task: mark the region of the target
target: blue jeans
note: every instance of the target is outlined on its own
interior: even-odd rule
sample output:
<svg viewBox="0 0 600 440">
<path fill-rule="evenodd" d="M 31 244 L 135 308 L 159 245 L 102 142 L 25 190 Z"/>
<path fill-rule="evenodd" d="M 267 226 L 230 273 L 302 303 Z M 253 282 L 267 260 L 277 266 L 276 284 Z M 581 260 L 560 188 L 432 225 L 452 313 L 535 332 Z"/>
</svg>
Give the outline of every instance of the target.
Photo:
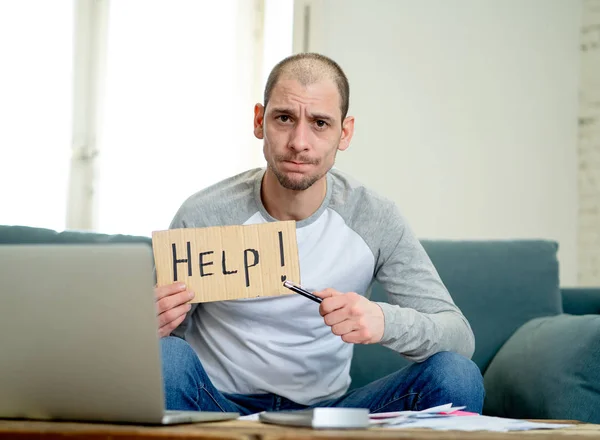
<svg viewBox="0 0 600 440">
<path fill-rule="evenodd" d="M 368 408 L 371 413 L 406 410 L 419 410 L 451 402 L 456 406 L 465 405 L 467 411 L 480 413 L 482 409 L 484 393 L 482 376 L 477 366 L 467 358 L 451 352 L 440 352 L 421 363 L 416 363 L 358 389 L 353 390 L 338 398 L 321 401 L 310 407 L 343 407 Z M 245 415 L 263 411 L 273 411 L 303 409 L 308 407 L 274 394 L 233 394 L 221 392 L 215 388 L 194 351 L 188 343 L 177 337 L 161 338 L 161 344 L 166 405 L 167 409 L 184 410 L 238 412 Z"/>
</svg>

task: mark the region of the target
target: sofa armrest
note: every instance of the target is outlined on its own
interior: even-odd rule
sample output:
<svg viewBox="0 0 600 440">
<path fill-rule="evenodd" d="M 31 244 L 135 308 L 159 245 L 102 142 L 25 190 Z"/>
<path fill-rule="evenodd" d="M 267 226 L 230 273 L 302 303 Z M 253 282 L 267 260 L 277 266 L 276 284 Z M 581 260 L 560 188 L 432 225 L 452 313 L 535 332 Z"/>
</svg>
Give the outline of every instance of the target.
<svg viewBox="0 0 600 440">
<path fill-rule="evenodd" d="M 565 313 L 577 315 L 594 314 L 600 314 L 600 287 L 590 287 L 586 288 L 561 288 L 562 293 L 563 309 Z"/>
<path fill-rule="evenodd" d="M 594 423 L 600 423 L 600 343 L 600 316 L 594 315 L 578 316 L 563 314 L 534 319 L 521 326 L 504 345 L 494 358 L 484 376 L 486 395 L 484 410 L 486 414 L 504 417 L 539 419 L 568 419 Z"/>
</svg>

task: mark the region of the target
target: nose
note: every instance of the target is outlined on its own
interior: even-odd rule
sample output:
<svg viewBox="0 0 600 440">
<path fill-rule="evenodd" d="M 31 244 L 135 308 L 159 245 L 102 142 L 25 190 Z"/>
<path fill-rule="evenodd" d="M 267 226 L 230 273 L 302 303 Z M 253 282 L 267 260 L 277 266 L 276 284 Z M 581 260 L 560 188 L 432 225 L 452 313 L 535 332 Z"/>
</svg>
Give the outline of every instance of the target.
<svg viewBox="0 0 600 440">
<path fill-rule="evenodd" d="M 298 151 L 306 151 L 309 147 L 309 141 L 310 129 L 309 125 L 306 121 L 300 120 L 295 125 L 292 131 L 289 143 L 289 148 Z"/>
</svg>

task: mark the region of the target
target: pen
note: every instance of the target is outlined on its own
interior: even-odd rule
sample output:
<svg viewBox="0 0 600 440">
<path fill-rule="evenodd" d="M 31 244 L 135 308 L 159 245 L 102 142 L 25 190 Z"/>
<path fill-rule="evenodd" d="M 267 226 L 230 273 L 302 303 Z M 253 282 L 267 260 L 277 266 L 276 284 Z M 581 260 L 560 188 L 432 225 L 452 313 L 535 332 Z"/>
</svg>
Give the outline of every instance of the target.
<svg viewBox="0 0 600 440">
<path fill-rule="evenodd" d="M 322 303 L 322 299 L 319 297 L 306 290 L 300 286 L 290 281 L 287 280 L 283 282 L 283 285 L 287 288 L 309 299 L 318 303 Z"/>
</svg>

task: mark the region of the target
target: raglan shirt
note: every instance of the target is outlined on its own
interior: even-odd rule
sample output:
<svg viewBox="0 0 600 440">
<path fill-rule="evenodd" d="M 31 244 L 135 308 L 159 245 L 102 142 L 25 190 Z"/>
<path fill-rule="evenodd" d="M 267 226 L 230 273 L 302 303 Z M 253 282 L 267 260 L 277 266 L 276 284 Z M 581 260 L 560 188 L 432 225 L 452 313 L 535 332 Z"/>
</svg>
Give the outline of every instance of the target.
<svg viewBox="0 0 600 440">
<path fill-rule="evenodd" d="M 470 358 L 474 349 L 474 336 L 466 319 L 454 303 L 423 248 L 393 203 L 369 190 L 338 170 L 328 171 L 326 195 L 319 209 L 308 218 L 297 222 L 296 228 L 302 286 L 311 291 L 333 288 L 341 292 L 354 292 L 369 297 L 372 280 L 377 280 L 388 293 L 388 303 L 377 303 L 383 311 L 385 326 L 381 344 L 414 361 L 422 361 L 439 351 L 452 351 Z M 172 334 L 189 341 L 216 388 L 225 393 L 273 393 L 305 405 L 344 395 L 350 384 L 350 368 L 353 346 L 332 333 L 319 314 L 318 304 L 298 294 L 195 304 L 184 321 Z M 185 201 L 172 221 L 171 228 L 189 228 L 262 223 L 276 221 L 265 209 L 261 200 L 261 185 L 265 169 L 254 169 L 222 181 L 195 194 Z"/>
</svg>

